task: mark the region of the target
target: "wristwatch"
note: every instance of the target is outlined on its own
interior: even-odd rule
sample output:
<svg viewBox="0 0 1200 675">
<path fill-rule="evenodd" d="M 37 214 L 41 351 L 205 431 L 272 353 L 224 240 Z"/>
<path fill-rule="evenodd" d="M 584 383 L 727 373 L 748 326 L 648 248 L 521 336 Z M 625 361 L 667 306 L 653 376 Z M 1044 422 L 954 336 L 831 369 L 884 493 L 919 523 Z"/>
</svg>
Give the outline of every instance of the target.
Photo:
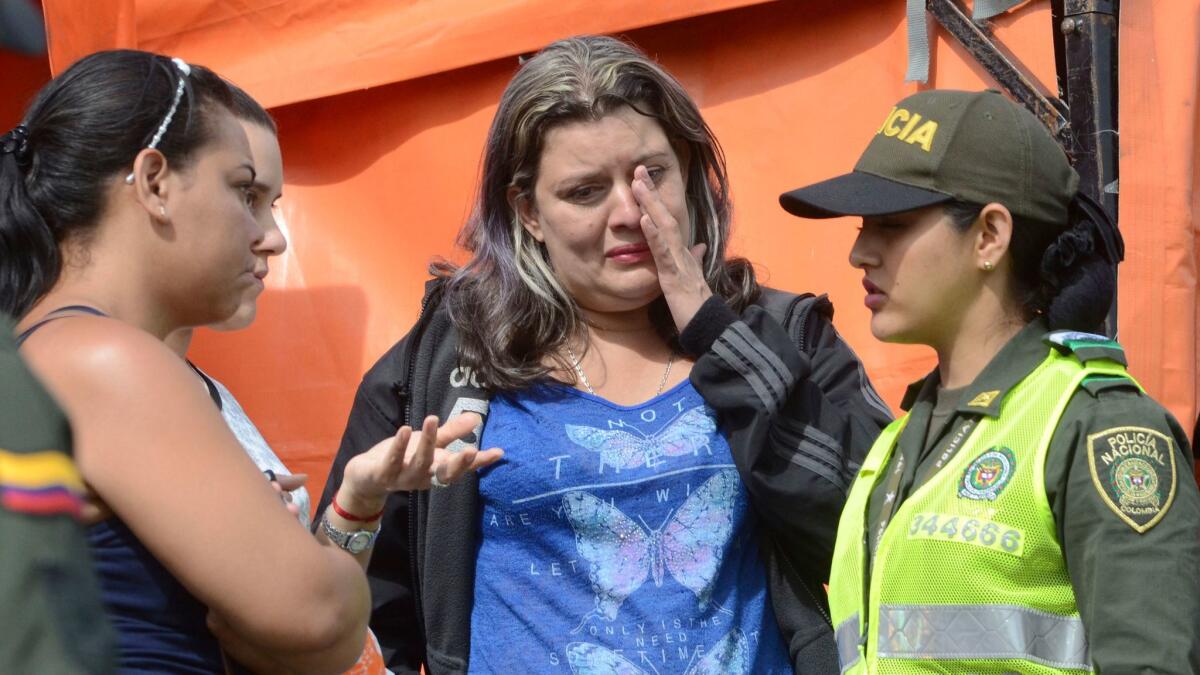
<svg viewBox="0 0 1200 675">
<path fill-rule="evenodd" d="M 322 530 L 331 542 L 352 554 L 356 555 L 365 551 L 373 546 L 381 529 L 381 524 L 373 530 L 357 530 L 349 532 L 340 530 L 334 527 L 329 520 L 328 515 L 324 514 L 321 520 Z"/>
</svg>

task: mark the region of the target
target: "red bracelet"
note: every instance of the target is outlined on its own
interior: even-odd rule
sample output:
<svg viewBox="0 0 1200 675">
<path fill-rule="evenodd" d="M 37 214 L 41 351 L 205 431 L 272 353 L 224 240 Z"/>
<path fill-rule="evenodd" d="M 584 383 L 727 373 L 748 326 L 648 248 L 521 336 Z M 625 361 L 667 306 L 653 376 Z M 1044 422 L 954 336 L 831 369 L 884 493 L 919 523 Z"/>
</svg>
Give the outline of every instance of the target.
<svg viewBox="0 0 1200 675">
<path fill-rule="evenodd" d="M 336 514 L 348 521 L 359 522 L 369 522 L 379 519 L 383 514 L 386 507 L 373 515 L 368 517 L 362 517 L 351 514 L 340 507 L 336 500 L 336 492 L 331 502 L 331 506 Z"/>
</svg>

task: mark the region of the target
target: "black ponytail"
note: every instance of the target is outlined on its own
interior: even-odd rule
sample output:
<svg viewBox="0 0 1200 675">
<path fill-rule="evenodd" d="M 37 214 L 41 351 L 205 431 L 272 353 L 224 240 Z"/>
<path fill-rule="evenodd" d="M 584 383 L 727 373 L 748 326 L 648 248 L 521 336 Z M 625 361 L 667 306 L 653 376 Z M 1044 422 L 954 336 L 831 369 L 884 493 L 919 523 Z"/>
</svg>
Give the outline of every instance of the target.
<svg viewBox="0 0 1200 675">
<path fill-rule="evenodd" d="M 27 152 L 17 152 L 13 131 L 6 138 L 0 150 L 0 312 L 19 317 L 42 294 L 37 290 L 50 287 L 46 280 L 56 279 L 61 268 L 57 246 L 51 231 L 30 201 L 25 184 Z"/>
<path fill-rule="evenodd" d="M 1114 300 L 1116 291 L 1116 266 L 1123 259 L 1124 245 L 1120 232 L 1101 206 L 1085 193 L 1078 192 L 1069 204 L 1067 223 L 1046 223 L 1014 215 L 1009 250 L 1012 262 L 1012 290 L 1028 321 L 1037 316 L 1045 316 L 1051 329 L 1095 332 L 1100 329 Z M 945 211 L 960 230 L 965 231 L 979 216 L 982 205 L 961 201 L 952 201 L 945 206 Z"/>
<path fill-rule="evenodd" d="M 1124 246 L 1121 234 L 1101 206 L 1084 193 L 1078 192 L 1069 206 L 1068 226 L 1047 248 L 1041 257 L 1040 272 L 1041 285 L 1040 296 L 1045 305 L 1045 313 L 1051 329 L 1067 329 L 1098 332 L 1106 317 L 1116 295 L 1116 266 L 1123 259 Z"/>
<path fill-rule="evenodd" d="M 170 110 L 182 78 L 184 94 L 157 147 L 175 167 L 186 167 L 196 150 L 213 137 L 212 111 L 231 106 L 231 93 L 225 82 L 204 67 L 192 65 L 187 76 L 167 57 L 133 50 L 116 50 L 96 53 L 81 59 L 41 89 L 21 124 L 0 140 L 0 312 L 20 317 L 57 282 L 62 268 L 61 246 L 69 240 L 81 241 L 90 233 L 104 209 L 103 197 L 112 180 L 128 173 L 137 154 L 148 145 Z"/>
</svg>

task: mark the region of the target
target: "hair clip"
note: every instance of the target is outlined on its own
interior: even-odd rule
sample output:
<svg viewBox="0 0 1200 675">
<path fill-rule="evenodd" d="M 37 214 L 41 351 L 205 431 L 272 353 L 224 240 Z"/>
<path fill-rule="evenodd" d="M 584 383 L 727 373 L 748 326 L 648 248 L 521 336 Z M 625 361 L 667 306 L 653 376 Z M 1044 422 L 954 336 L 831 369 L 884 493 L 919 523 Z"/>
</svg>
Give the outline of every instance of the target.
<svg viewBox="0 0 1200 675">
<path fill-rule="evenodd" d="M 0 138 L 0 154 L 13 154 L 17 161 L 21 164 L 25 163 L 28 159 L 29 148 L 28 143 L 28 128 L 24 125 L 19 125 Z"/>
</svg>

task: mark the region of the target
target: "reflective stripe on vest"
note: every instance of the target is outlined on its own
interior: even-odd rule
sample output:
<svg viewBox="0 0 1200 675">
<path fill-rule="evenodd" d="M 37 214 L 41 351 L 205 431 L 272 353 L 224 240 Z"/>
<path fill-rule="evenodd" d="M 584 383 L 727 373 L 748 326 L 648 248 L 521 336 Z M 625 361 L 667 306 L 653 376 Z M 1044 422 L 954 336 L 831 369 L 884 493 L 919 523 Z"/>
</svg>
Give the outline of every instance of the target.
<svg viewBox="0 0 1200 675">
<path fill-rule="evenodd" d="M 1092 671 L 1089 652 L 1082 621 L 1076 617 L 1066 617 L 1015 606 L 928 605 L 881 605 L 878 629 L 878 657 L 886 658 L 929 659 L 1022 659 L 1057 668 Z M 838 642 L 841 654 L 842 636 L 839 629 Z M 857 642 L 857 634 L 847 638 Z M 856 615 L 854 629 L 856 633 L 858 624 Z"/>
<path fill-rule="evenodd" d="M 858 649 L 860 642 L 860 635 L 861 631 L 859 614 L 856 613 L 844 621 L 836 628 L 835 635 L 840 666 L 840 671 L 844 673 L 856 663 L 860 656 Z"/>
</svg>

